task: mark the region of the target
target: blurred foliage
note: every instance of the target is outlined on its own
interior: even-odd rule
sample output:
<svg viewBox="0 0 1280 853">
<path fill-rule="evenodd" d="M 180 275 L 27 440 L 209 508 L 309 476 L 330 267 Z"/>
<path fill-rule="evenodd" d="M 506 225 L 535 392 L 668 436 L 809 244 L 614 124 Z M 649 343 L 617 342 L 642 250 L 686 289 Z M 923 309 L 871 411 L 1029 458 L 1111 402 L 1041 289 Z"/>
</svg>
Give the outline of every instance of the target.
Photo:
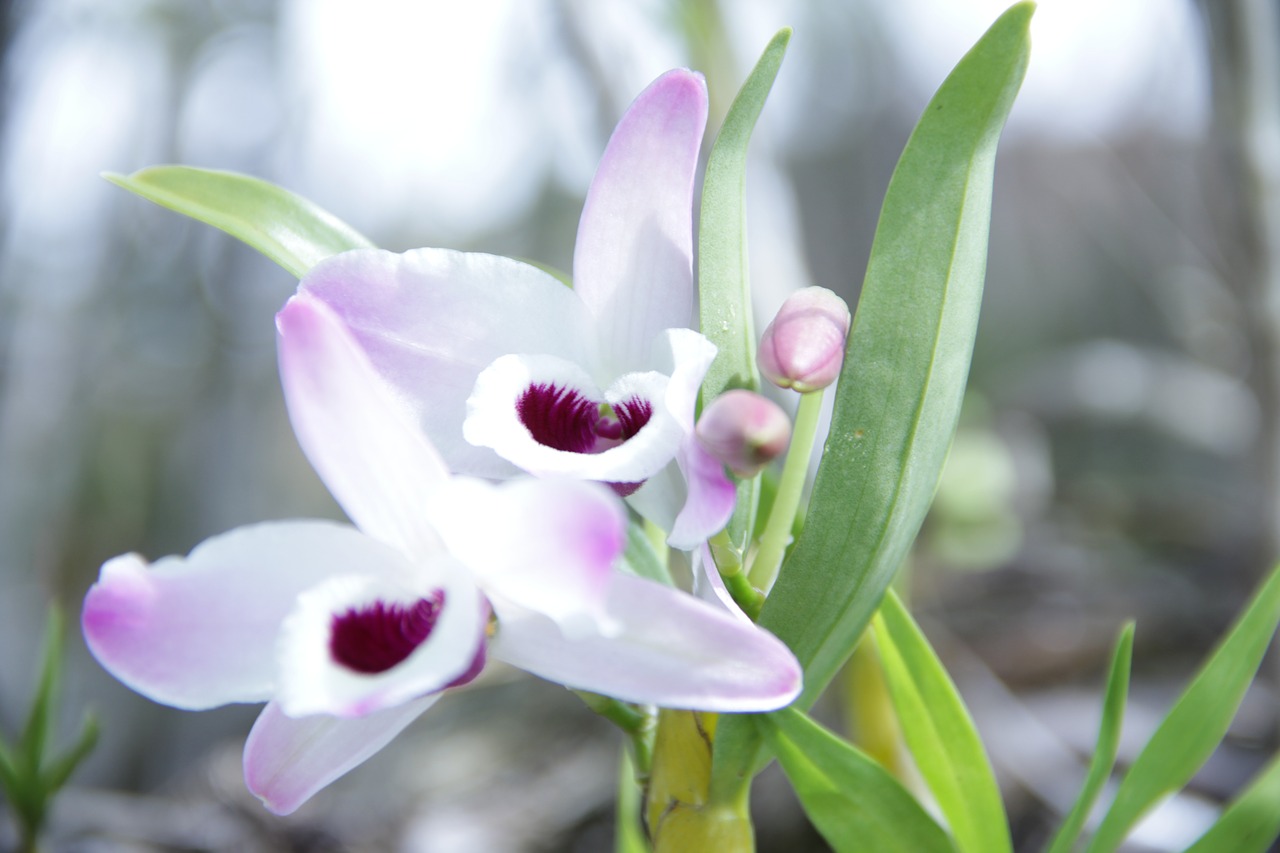
<svg viewBox="0 0 1280 853">
<path fill-rule="evenodd" d="M 39 680 L 24 727 L 16 740 L 8 741 L 0 736 L 0 787 L 18 824 L 19 848 L 22 853 L 35 853 L 39 848 L 39 839 L 54 798 L 97 743 L 99 732 L 97 720 L 93 715 L 86 714 L 78 737 L 72 745 L 57 753 L 51 753 L 50 746 L 59 715 L 59 690 L 63 666 L 64 620 L 58 607 L 51 607 L 48 613 L 44 648 Z"/>
</svg>

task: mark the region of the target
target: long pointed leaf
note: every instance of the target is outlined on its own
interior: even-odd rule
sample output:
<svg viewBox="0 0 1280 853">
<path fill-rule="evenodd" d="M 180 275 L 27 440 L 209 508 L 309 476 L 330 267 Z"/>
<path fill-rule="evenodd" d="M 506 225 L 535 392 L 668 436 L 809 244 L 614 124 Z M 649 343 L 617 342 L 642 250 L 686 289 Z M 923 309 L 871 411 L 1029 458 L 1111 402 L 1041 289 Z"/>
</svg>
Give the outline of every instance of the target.
<svg viewBox="0 0 1280 853">
<path fill-rule="evenodd" d="M 1277 754 L 1241 794 L 1237 796 L 1223 815 L 1184 853 L 1264 853 L 1280 835 L 1280 754 Z"/>
<path fill-rule="evenodd" d="M 773 37 L 733 102 L 709 155 L 702 195 L 699 237 L 698 276 L 701 332 L 717 345 L 717 354 L 705 377 L 702 389 L 704 403 L 732 388 L 759 389 L 759 378 L 755 360 L 755 331 L 748 269 L 745 206 L 745 176 L 748 142 L 780 67 L 792 30 L 784 28 Z"/>
<path fill-rule="evenodd" d="M 704 379 L 701 395 L 703 405 L 731 388 L 759 389 L 759 377 L 755 359 L 755 334 L 748 266 L 745 199 L 746 154 L 751 135 L 783 60 L 792 30 L 784 28 L 773 37 L 732 103 L 709 156 L 702 193 L 699 232 L 698 277 L 701 332 L 717 346 L 717 354 Z M 744 551 L 752 530 L 758 498 L 758 478 L 750 478 L 739 483 L 736 509 L 728 527 L 731 542 Z"/>
<path fill-rule="evenodd" d="M 60 608 L 56 604 L 48 608 L 40 675 L 34 698 L 22 733 L 20 746 L 25 772 L 33 779 L 38 778 L 55 721 L 61 677 L 64 619 Z"/>
<path fill-rule="evenodd" d="M 960 850 L 966 853 L 999 853 L 1012 850 L 1008 824 L 998 786 L 976 728 L 959 694 L 930 644 L 891 589 L 872 624 L 893 703 L 907 744 L 918 767 L 949 824 Z"/>
<path fill-rule="evenodd" d="M 107 173 L 104 178 L 155 203 L 220 229 L 244 242 L 299 278 L 320 260 L 346 250 L 373 247 L 372 243 L 349 226 L 309 201 L 273 184 L 241 174 L 181 166 L 155 166 L 126 175 Z"/>
<path fill-rule="evenodd" d="M 806 670 L 800 708 L 811 704 L 851 652 L 918 531 L 932 497 L 956 423 L 972 351 L 984 275 L 995 152 L 1000 131 L 1025 72 L 1033 4 L 1023 2 L 1002 15 L 941 85 L 909 140 L 888 187 L 838 385 L 832 422 L 804 525 L 759 620 L 791 647 Z M 757 739 L 749 722 L 730 719 L 719 729 L 715 786 L 726 791 L 741 783 L 758 764 Z"/>
<path fill-rule="evenodd" d="M 1076 801 L 1052 842 L 1047 853 L 1068 853 L 1073 847 L 1096 799 L 1110 776 L 1117 756 L 1122 723 L 1127 699 L 1132 657 L 1134 626 L 1131 622 L 1126 624 L 1117 642 L 1105 691 L 1097 741 L 1086 777 Z"/>
<path fill-rule="evenodd" d="M 1280 620 L 1280 566 L 1275 567 L 1235 625 L 1192 681 L 1130 767 L 1107 813 L 1087 849 L 1092 853 L 1115 850 L 1138 819 L 1161 798 L 1182 788 L 1209 757 L 1224 736 L 1258 668 Z"/>
<path fill-rule="evenodd" d="M 769 745 L 776 754 L 810 820 L 836 851 L 873 851 L 891 853 L 955 853 L 950 838 L 901 784 L 873 759 L 819 726 L 800 711 L 788 709 L 756 718 Z"/>
</svg>

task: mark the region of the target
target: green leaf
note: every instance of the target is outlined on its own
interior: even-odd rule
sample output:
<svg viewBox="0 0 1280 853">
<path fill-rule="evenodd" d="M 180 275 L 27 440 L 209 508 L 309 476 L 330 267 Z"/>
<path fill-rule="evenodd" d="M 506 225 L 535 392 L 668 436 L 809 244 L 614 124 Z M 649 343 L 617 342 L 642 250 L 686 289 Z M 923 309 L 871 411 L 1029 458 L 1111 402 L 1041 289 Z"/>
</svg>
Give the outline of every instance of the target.
<svg viewBox="0 0 1280 853">
<path fill-rule="evenodd" d="M 0 740 L 0 786 L 10 799 L 16 799 L 22 786 L 22 775 L 13 752 L 6 743 Z"/>
<path fill-rule="evenodd" d="M 54 726 L 61 672 L 64 621 L 61 610 L 55 604 L 48 608 L 40 676 L 32 705 L 21 736 L 20 747 L 25 773 L 32 779 L 37 778 L 42 766 L 51 730 Z"/>
<path fill-rule="evenodd" d="M 892 700 L 907 744 L 919 770 L 933 794 L 956 839 L 958 848 L 966 853 L 998 853 L 1012 849 L 1008 826 L 999 789 L 978 733 L 960 695 L 928 641 L 891 589 L 872 624 Z"/>
<path fill-rule="evenodd" d="M 745 175 L 748 143 L 783 60 L 792 31 L 785 27 L 773 37 L 732 103 L 709 156 L 702 194 L 699 235 L 698 276 L 701 332 L 717 346 L 717 354 L 705 377 L 701 391 L 704 404 L 732 388 L 760 389 L 755 359 L 755 336 L 747 252 L 745 196 Z"/>
<path fill-rule="evenodd" d="M 1096 745 L 1084 783 L 1075 803 L 1048 849 L 1048 853 L 1069 853 L 1075 843 L 1095 801 L 1111 774 L 1117 755 L 1122 724 L 1127 698 L 1132 657 L 1134 626 L 1131 622 L 1125 625 L 1117 642 L 1107 683 Z"/>
<path fill-rule="evenodd" d="M 1029 52 L 1028 30 L 1034 4 L 1023 2 L 1005 12 L 952 72 L 926 109 L 907 144 L 887 190 L 838 385 L 832 421 L 803 528 L 762 611 L 760 623 L 788 644 L 804 667 L 805 689 L 797 704 L 805 708 L 815 700 L 852 651 L 898 566 L 903 562 L 927 512 L 957 420 L 972 351 L 984 276 L 995 152 L 1000 131 L 1024 74 Z M 728 718 L 718 731 L 715 785 L 721 791 L 740 784 L 759 763 L 758 742 L 747 721 Z"/>
<path fill-rule="evenodd" d="M 1181 789 L 1209 757 L 1224 736 L 1258 668 L 1280 620 L 1280 566 L 1275 567 L 1238 621 L 1189 685 L 1130 767 L 1109 809 L 1087 849 L 1092 853 L 1115 850 L 1134 824 L 1160 799 Z"/>
<path fill-rule="evenodd" d="M 642 829 L 642 792 L 636 780 L 634 763 L 629 749 L 623 748 L 619 763 L 618 786 L 616 805 L 614 843 L 614 853 L 650 853 L 650 848 Z"/>
<path fill-rule="evenodd" d="M 748 270 L 745 197 L 746 156 L 750 138 L 783 59 L 792 30 L 784 28 L 773 37 L 732 103 L 710 153 L 703 185 L 699 231 L 698 272 L 700 330 L 717 346 L 717 354 L 704 379 L 700 396 L 703 405 L 731 388 L 759 389 L 759 377 L 756 365 L 753 308 Z M 738 482 L 736 510 L 728 526 L 730 539 L 740 551 L 745 551 L 754 522 L 758 483 L 754 478 Z"/>
<path fill-rule="evenodd" d="M 1184 853 L 1265 853 L 1280 834 L 1280 754 L 1277 754 L 1254 779 L 1246 790 L 1237 796 L 1223 815 Z"/>
<path fill-rule="evenodd" d="M 49 798 L 64 785 L 74 771 L 96 746 L 100 733 L 100 726 L 95 715 L 87 714 L 82 725 L 81 733 L 75 744 L 58 757 L 44 772 L 42 781 Z"/>
<path fill-rule="evenodd" d="M 756 718 L 769 746 L 775 752 L 808 817 L 835 851 L 876 851 L 910 853 L 954 853 L 950 838 L 893 776 L 867 755 L 830 733 L 796 709 L 787 709 Z"/>
<path fill-rule="evenodd" d="M 633 521 L 627 525 L 625 549 L 621 559 L 621 568 L 636 576 L 656 581 L 664 585 L 673 587 L 676 585 L 665 562 L 655 549 L 642 524 Z"/>
<path fill-rule="evenodd" d="M 154 166 L 126 176 L 112 173 L 103 175 L 110 181 L 153 202 L 220 229 L 244 242 L 299 278 L 320 260 L 349 249 L 373 247 L 372 243 L 349 226 L 309 201 L 273 184 L 241 174 L 181 166 Z"/>
</svg>

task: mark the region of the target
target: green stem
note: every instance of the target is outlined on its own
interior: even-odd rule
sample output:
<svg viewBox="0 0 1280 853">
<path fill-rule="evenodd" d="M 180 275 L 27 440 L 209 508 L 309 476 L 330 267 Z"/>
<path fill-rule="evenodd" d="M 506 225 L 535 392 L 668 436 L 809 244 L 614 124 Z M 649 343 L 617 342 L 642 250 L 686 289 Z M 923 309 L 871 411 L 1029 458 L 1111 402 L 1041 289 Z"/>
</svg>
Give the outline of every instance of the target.
<svg viewBox="0 0 1280 853">
<path fill-rule="evenodd" d="M 764 601 L 764 594 L 751 584 L 744 568 L 741 553 L 734 545 L 727 529 L 718 533 L 709 540 L 710 549 L 716 566 L 732 598 L 753 621 L 757 620 Z"/>
<path fill-rule="evenodd" d="M 651 709 L 635 706 L 604 695 L 582 690 L 572 690 L 589 709 L 614 723 L 630 738 L 637 783 L 643 787 L 647 781 L 652 761 L 654 733 L 656 724 L 655 716 Z"/>
<path fill-rule="evenodd" d="M 792 530 L 800 502 L 814 444 L 822 404 L 823 390 L 819 390 L 801 395 L 791 439 L 777 493 L 757 551 L 748 572 L 752 585 L 767 591 L 776 579 L 787 546 L 790 542 Z"/>
</svg>

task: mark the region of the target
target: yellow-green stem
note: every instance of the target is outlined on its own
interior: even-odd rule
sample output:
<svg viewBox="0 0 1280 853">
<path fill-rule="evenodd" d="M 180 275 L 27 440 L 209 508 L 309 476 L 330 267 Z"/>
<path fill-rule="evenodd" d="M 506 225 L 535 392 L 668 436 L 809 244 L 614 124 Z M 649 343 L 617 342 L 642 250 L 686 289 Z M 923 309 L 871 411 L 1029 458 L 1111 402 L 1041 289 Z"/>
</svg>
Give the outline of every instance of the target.
<svg viewBox="0 0 1280 853">
<path fill-rule="evenodd" d="M 733 544 L 727 528 L 714 535 L 708 543 L 716 566 L 732 598 L 754 622 L 758 618 L 765 596 L 751 584 L 744 568 L 741 554 Z"/>
<path fill-rule="evenodd" d="M 802 495 L 821 410 L 823 391 L 818 390 L 801 395 L 791 439 L 777 493 L 748 574 L 752 585 L 767 592 L 775 581 L 787 546 L 790 542 L 792 530 Z"/>
</svg>

